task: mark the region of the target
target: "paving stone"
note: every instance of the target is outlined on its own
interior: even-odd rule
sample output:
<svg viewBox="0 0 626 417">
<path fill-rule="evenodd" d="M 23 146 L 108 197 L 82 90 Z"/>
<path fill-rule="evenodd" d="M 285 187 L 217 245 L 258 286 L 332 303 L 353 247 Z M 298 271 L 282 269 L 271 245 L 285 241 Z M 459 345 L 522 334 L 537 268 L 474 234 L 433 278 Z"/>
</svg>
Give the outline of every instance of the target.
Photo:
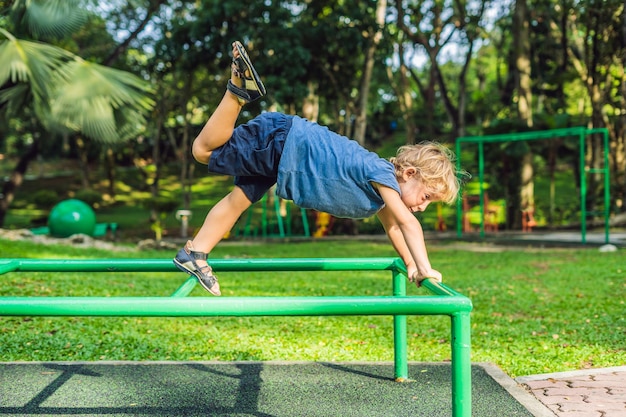
<svg viewBox="0 0 626 417">
<path fill-rule="evenodd" d="M 568 386 L 566 381 L 556 380 L 543 380 L 539 381 L 531 381 L 524 383 L 532 390 L 547 388 L 562 387 L 566 388 Z"/>
<path fill-rule="evenodd" d="M 596 405 L 582 402 L 569 402 L 560 404 L 559 409 L 564 412 L 577 411 L 594 412 L 598 412 L 602 411 L 601 408 Z"/>
<path fill-rule="evenodd" d="M 592 380 L 582 381 L 570 381 L 569 385 L 573 388 L 583 387 L 590 388 L 598 387 L 603 388 L 609 386 L 619 387 L 622 388 L 626 387 L 626 382 L 617 383 L 617 381 L 608 382 L 602 379 L 593 381 Z"/>
<path fill-rule="evenodd" d="M 624 404 L 624 399 L 616 397 L 614 398 L 610 395 L 590 395 L 585 398 L 585 402 L 591 403 L 596 405 L 601 406 L 609 404 Z"/>
<path fill-rule="evenodd" d="M 540 400 L 547 405 L 556 405 L 568 402 L 585 402 L 585 396 L 543 396 Z"/>
<path fill-rule="evenodd" d="M 601 395 L 608 395 L 608 389 L 603 387 L 595 388 L 579 387 L 577 388 L 549 388 L 545 389 L 544 395 L 549 396 L 578 396 Z"/>
<path fill-rule="evenodd" d="M 609 394 L 613 395 L 620 396 L 626 400 L 626 388 L 618 388 L 610 386 L 606 388 L 610 389 L 609 390 Z"/>
<path fill-rule="evenodd" d="M 556 411 L 556 415 L 559 417 L 610 417 L 608 416 L 603 416 L 601 412 L 597 412 L 593 411 L 592 412 L 586 411 L 576 411 L 560 412 Z"/>
</svg>

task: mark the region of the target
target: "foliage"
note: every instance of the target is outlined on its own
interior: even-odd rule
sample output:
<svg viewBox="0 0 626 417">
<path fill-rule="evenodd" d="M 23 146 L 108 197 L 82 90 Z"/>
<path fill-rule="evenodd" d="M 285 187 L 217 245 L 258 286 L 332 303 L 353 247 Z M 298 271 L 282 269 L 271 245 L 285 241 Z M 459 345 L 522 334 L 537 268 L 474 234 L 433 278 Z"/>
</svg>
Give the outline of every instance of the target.
<svg viewBox="0 0 626 417">
<path fill-rule="evenodd" d="M 102 194 L 95 190 L 86 189 L 82 189 L 75 192 L 74 198 L 82 201 L 95 208 L 101 204 L 103 200 Z"/>
<path fill-rule="evenodd" d="M 155 212 L 156 215 L 152 224 L 151 228 L 155 233 L 156 240 L 161 241 L 163 233 L 165 220 L 168 214 L 171 214 L 179 205 L 179 201 L 170 197 L 157 196 L 143 200 L 144 207 Z"/>
<path fill-rule="evenodd" d="M 430 259 L 443 274 L 446 283 L 472 299 L 472 362 L 493 362 L 513 376 L 596 367 L 613 366 L 626 360 L 624 309 L 626 273 L 622 266 L 620 252 L 598 253 L 595 248 L 567 249 L 497 248 L 478 244 L 466 246 L 433 242 L 429 244 Z M 392 320 L 388 317 L 187 318 L 93 318 L 7 317 L 0 319 L 3 360 L 253 360 L 388 361 L 393 357 Z M 183 273 L 94 273 L 85 281 L 83 273 L 5 273 L 0 296 L 167 296 L 188 278 Z M 248 272 L 219 274 L 224 296 L 280 296 L 387 295 L 391 290 L 388 272 L 303 272 L 293 273 Z M 292 243 L 226 244 L 218 246 L 210 256 L 217 258 L 232 258 L 333 257 L 340 253 L 342 257 L 396 256 L 389 243 L 370 241 L 325 240 Z M 434 315 L 408 318 L 409 361 L 445 361 L 450 359 L 450 320 Z M 35 253 L 42 258 L 163 258 L 171 255 L 150 251 L 137 252 L 129 248 L 113 252 L 20 242 L 0 241 L 5 257 L 20 257 L 27 253 Z M 427 295 L 425 291 L 409 284 L 408 291 L 410 295 Z M 208 297 L 204 290 L 196 288 L 190 296 Z"/>
<path fill-rule="evenodd" d="M 39 140 L 41 154 L 77 158 L 81 155 L 91 166 L 102 163 L 100 148 L 88 143 L 82 156 L 72 144 L 75 131 L 109 142 L 122 140 L 109 164 L 128 170 L 150 164 L 158 167 L 149 186 L 158 189 L 161 177 L 158 169 L 171 161 L 180 165 L 182 189 L 188 189 L 194 175 L 188 147 L 223 96 L 230 63 L 230 43 L 236 39 L 242 40 L 267 86 L 269 96 L 245 108 L 238 121 L 242 123 L 262 111 L 302 112 L 305 103 L 319 103 L 319 122 L 349 136 L 353 125 L 366 51 L 375 25 L 375 2 L 289 1 L 284 2 L 163 0 L 69 1 L 22 0 L 4 3 L 0 26 L 16 39 L 2 44 L 5 79 L 16 78 L 0 86 L 0 114 L 7 123 L 0 124 L 0 153 L 21 157 Z M 462 129 L 469 135 L 528 130 L 517 114 L 518 92 L 515 87 L 514 0 L 500 2 L 482 1 L 469 2 L 406 0 L 388 3 L 384 40 L 377 51 L 368 104 L 367 148 L 385 150 L 385 156 L 392 154 L 399 136 L 405 141 L 438 140 L 450 144 Z M 623 2 L 554 4 L 543 0 L 529 0 L 529 71 L 532 83 L 533 130 L 576 126 L 610 127 L 611 207 L 624 211 L 626 173 L 622 162 L 626 131 L 621 115 L 626 104 L 623 92 L 623 39 L 611 35 L 620 31 Z M 533 151 L 536 171 L 549 176 L 554 154 L 562 168 L 579 169 L 577 150 L 564 141 L 518 149 L 491 148 L 486 155 L 487 172 L 503 182 L 499 184 L 512 212 L 516 212 L 520 151 Z M 597 168 L 603 153 L 591 142 L 584 155 L 590 168 Z M 21 48 L 37 59 L 29 72 L 15 54 Z M 602 183 L 591 180 L 588 194 L 602 193 Z M 408 109 L 401 108 L 400 95 L 410 96 Z M 49 80 L 44 77 L 60 64 L 61 71 Z M 140 182 L 146 173 L 140 168 L 134 170 Z M 398 90 L 400 76 L 405 76 L 408 82 Z M 400 57 L 407 66 L 400 70 Z M 402 9 L 405 21 L 398 21 Z M 115 181 L 112 171 L 107 177 Z"/>
<path fill-rule="evenodd" d="M 32 199 L 33 203 L 37 206 L 44 209 L 48 210 L 52 208 L 59 200 L 59 196 L 56 191 L 44 189 L 45 190 L 40 190 L 33 194 Z"/>
</svg>

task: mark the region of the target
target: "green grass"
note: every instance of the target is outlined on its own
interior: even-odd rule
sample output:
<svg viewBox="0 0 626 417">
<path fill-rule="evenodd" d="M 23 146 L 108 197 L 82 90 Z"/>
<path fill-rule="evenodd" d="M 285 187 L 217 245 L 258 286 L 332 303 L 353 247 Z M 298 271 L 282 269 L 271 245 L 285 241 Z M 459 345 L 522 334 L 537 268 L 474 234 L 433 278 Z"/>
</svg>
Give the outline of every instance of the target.
<svg viewBox="0 0 626 417">
<path fill-rule="evenodd" d="M 431 261 L 443 274 L 446 283 L 472 299 L 472 361 L 495 363 L 511 376 L 626 364 L 625 286 L 626 266 L 620 252 L 600 253 L 595 249 L 518 249 L 499 252 L 462 250 L 453 245 L 438 243 L 430 246 Z M 0 319 L 0 361 L 94 360 L 254 360 L 389 361 L 393 358 L 392 323 L 391 317 L 150 318 L 84 318 L 13 317 Z M 0 276 L 0 296 L 168 296 L 187 278 L 183 273 L 42 273 L 11 273 Z M 224 296 L 273 295 L 386 295 L 390 293 L 390 274 L 386 272 L 314 272 L 256 273 L 222 273 L 220 279 Z M 222 243 L 211 255 L 217 258 L 345 257 L 396 256 L 390 245 L 383 242 L 331 241 L 308 241 L 300 243 Z M 450 319 L 445 317 L 409 317 L 409 359 L 413 361 L 445 361 L 450 359 Z M 2 257 L 71 258 L 170 258 L 173 254 L 168 252 L 106 251 L 0 240 Z M 409 285 L 409 294 L 428 294 L 425 290 Z M 190 296 L 209 296 L 198 287 Z"/>
</svg>

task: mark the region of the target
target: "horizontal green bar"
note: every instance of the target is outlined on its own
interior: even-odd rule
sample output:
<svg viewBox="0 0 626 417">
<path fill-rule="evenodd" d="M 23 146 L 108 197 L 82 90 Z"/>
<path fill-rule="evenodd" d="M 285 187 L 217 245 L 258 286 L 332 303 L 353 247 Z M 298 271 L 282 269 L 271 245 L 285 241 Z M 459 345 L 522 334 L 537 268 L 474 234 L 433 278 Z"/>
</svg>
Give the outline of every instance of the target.
<svg viewBox="0 0 626 417">
<path fill-rule="evenodd" d="M 310 271 L 383 270 L 403 270 L 404 266 L 398 258 L 291 258 L 269 259 L 256 258 L 258 259 L 210 259 L 209 261 L 213 269 L 220 272 L 237 271 Z M 171 259 L 38 259 L 22 258 L 20 259 L 5 259 L 0 261 L 0 273 L 5 269 L 9 271 L 46 272 L 167 272 L 178 271 Z"/>
<path fill-rule="evenodd" d="M 443 296 L 444 295 L 448 296 L 465 297 L 465 296 L 451 288 L 445 285 L 444 283 L 436 281 L 435 279 L 426 279 L 420 283 L 420 285 L 435 294 Z"/>
<path fill-rule="evenodd" d="M 13 260 L 9 260 L 7 261 L 2 261 L 0 264 L 0 274 L 3 274 L 8 272 L 12 272 L 18 269 L 19 267 L 19 261 Z"/>
<path fill-rule="evenodd" d="M 472 307 L 471 301 L 466 297 L 434 296 L 362 296 L 350 297 L 346 296 L 324 297 L 301 296 L 297 297 L 172 297 L 168 298 L 162 297 L 0 297 L 0 316 L 130 316 L 153 317 L 228 316 L 290 316 L 385 315 L 452 315 L 462 311 L 471 311 Z"/>
<path fill-rule="evenodd" d="M 570 128 L 556 129 L 548 130 L 536 131 L 518 132 L 505 134 L 476 136 L 466 136 L 456 138 L 457 142 L 464 143 L 497 142 L 522 140 L 543 139 L 555 137 L 576 136 L 583 134 L 587 135 L 591 132 L 583 127 L 574 127 Z"/>
</svg>

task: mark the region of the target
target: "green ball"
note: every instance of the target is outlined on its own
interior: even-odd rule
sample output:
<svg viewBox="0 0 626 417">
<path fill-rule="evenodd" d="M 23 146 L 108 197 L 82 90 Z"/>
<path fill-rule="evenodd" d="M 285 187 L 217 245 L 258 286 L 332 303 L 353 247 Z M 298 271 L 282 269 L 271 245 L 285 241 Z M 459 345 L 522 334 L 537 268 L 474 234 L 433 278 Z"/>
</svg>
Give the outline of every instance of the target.
<svg viewBox="0 0 626 417">
<path fill-rule="evenodd" d="M 70 199 L 62 201 L 53 207 L 48 219 L 48 227 L 50 231 L 50 235 L 54 237 L 65 238 L 75 234 L 83 234 L 93 236 L 96 224 L 96 217 L 92 208 L 82 200 Z"/>
</svg>

